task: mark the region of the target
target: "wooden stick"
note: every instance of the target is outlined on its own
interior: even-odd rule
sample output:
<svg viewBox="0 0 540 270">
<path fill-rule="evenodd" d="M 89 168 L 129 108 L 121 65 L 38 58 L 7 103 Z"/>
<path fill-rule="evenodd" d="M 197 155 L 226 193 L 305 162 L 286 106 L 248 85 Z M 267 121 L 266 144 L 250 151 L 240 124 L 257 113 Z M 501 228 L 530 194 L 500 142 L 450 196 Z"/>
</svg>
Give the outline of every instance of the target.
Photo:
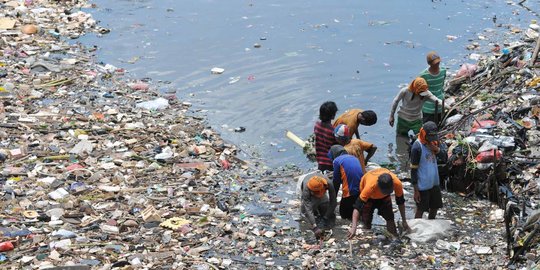
<svg viewBox="0 0 540 270">
<path fill-rule="evenodd" d="M 41 159 L 45 160 L 68 160 L 70 157 L 70 155 L 57 155 L 55 156 L 46 156 Z"/>
<path fill-rule="evenodd" d="M 352 258 L 353 254 L 352 240 L 349 240 L 349 254 Z"/>
</svg>

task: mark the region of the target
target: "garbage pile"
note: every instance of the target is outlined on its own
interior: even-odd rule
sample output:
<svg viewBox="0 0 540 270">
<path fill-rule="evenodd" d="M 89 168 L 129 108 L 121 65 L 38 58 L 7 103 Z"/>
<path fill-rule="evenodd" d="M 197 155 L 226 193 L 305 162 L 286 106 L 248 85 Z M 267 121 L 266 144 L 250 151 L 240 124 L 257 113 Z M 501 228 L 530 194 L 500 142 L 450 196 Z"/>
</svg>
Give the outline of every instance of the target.
<svg viewBox="0 0 540 270">
<path fill-rule="evenodd" d="M 0 213 L 0 264 L 2 269 L 103 269 L 131 267 L 153 269 L 199 267 L 226 267 L 234 261 L 229 257 L 208 255 L 224 249 L 234 252 L 235 239 L 246 240 L 241 246 L 252 250 L 265 249 L 255 239 L 269 238 L 282 233 L 256 224 L 243 216 L 243 211 L 233 208 L 239 204 L 242 193 L 256 192 L 271 183 L 259 179 L 258 175 L 271 176 L 263 169 L 238 159 L 236 147 L 225 142 L 190 110 L 191 103 L 178 101 L 175 96 L 160 95 L 157 86 L 148 80 L 133 80 L 126 77 L 124 69 L 96 62 L 93 53 L 97 49 L 67 42 L 90 31 L 105 34 L 108 30 L 97 26 L 91 15 L 79 10 L 88 5 L 82 1 L 47 1 L 37 0 L 1 1 L 0 5 L 0 159 L 2 163 Z M 248 224 L 259 231 L 256 235 L 247 236 L 248 232 L 242 224 Z M 234 220 L 228 212 L 236 212 Z"/>
<path fill-rule="evenodd" d="M 477 195 L 497 203 L 501 209 L 506 227 L 507 255 L 510 259 L 509 265 L 524 265 L 532 267 L 538 264 L 539 238 L 535 235 L 538 231 L 537 210 L 540 197 L 539 181 L 540 167 L 540 132 L 538 124 L 540 120 L 540 95 L 538 91 L 540 80 L 540 70 L 537 59 L 540 42 L 537 24 L 533 23 L 522 40 L 506 44 L 501 51 L 499 45 L 493 49 L 491 54 L 478 56 L 479 60 L 476 64 L 464 64 L 449 84 L 448 91 L 452 96 L 448 100 L 456 111 L 449 112 L 442 123 L 444 136 L 449 147 L 449 156 L 448 166 L 449 178 L 446 184 L 449 189 L 465 195 Z M 535 30 L 537 35 L 531 35 Z"/>
</svg>

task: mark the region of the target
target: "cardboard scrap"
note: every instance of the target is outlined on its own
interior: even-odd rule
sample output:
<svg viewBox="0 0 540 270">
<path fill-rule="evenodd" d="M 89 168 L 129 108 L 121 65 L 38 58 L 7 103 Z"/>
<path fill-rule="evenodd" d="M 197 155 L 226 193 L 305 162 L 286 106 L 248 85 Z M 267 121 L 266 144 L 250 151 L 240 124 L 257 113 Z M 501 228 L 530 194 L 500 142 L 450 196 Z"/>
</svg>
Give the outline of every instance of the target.
<svg viewBox="0 0 540 270">
<path fill-rule="evenodd" d="M 16 20 L 3 17 L 5 18 L 0 18 L 0 29 L 13 29 L 15 25 L 16 21 Z"/>
</svg>

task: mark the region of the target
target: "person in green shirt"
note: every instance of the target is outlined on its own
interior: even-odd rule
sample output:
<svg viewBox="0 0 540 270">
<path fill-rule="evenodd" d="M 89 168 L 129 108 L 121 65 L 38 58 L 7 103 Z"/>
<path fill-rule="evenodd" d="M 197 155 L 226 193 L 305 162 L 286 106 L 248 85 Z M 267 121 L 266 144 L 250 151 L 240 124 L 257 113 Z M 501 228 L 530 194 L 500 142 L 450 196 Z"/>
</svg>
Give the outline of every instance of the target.
<svg viewBox="0 0 540 270">
<path fill-rule="evenodd" d="M 444 101 L 444 85 L 446 77 L 446 68 L 440 67 L 441 57 L 434 51 L 430 51 L 426 57 L 429 67 L 420 73 L 419 77 L 424 78 L 427 82 L 429 91 L 439 99 Z M 423 123 L 430 121 L 435 122 L 435 117 L 437 113 L 437 120 L 440 121 L 442 117 L 442 106 L 438 106 L 437 112 L 435 112 L 435 104 L 432 100 L 427 100 L 424 104 L 422 108 L 423 119 Z"/>
</svg>

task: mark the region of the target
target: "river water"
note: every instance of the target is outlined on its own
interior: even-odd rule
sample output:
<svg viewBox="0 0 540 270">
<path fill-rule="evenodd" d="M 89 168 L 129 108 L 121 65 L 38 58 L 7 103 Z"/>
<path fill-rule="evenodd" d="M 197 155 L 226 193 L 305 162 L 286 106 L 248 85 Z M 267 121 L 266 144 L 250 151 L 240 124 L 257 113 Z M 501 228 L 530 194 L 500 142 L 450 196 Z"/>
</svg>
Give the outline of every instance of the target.
<svg viewBox="0 0 540 270">
<path fill-rule="evenodd" d="M 489 53 L 491 46 L 487 40 L 495 40 L 502 45 L 505 40 L 514 40 L 518 34 L 508 34 L 511 28 L 525 29 L 535 15 L 527 9 L 538 10 L 539 1 L 526 1 L 524 7 L 507 1 L 484 0 L 480 1 L 409 1 L 395 0 L 373 1 L 332 1 L 314 0 L 308 1 L 196 0 L 190 1 L 168 0 L 93 0 L 98 8 L 90 10 L 101 25 L 113 31 L 102 37 L 88 35 L 80 40 L 86 44 L 98 46 L 98 60 L 127 69 L 133 78 L 150 78 L 159 82 L 161 92 L 175 92 L 180 99 L 192 102 L 196 111 L 207 116 L 209 125 L 221 133 L 224 138 L 240 146 L 247 157 L 260 159 L 270 166 L 293 164 L 309 169 L 315 165 L 307 161 L 300 148 L 285 137 L 285 130 L 290 130 L 304 139 L 311 134 L 318 115 L 318 108 L 324 101 L 331 100 L 337 102 L 340 114 L 350 108 L 372 109 L 379 114 L 379 122 L 374 126 L 361 128 L 363 139 L 374 143 L 380 148 L 373 160 L 386 163 L 394 154 L 395 131 L 387 124 L 391 102 L 400 84 L 409 82 L 426 66 L 425 53 L 435 49 L 442 57 L 443 65 L 455 72 L 461 63 L 470 62 L 469 53 Z M 467 51 L 465 46 L 473 41 L 481 44 L 479 51 Z M 225 68 L 225 73 L 215 76 L 209 71 L 214 67 Z M 245 132 L 237 133 L 232 130 L 238 127 L 245 127 Z"/>
</svg>

